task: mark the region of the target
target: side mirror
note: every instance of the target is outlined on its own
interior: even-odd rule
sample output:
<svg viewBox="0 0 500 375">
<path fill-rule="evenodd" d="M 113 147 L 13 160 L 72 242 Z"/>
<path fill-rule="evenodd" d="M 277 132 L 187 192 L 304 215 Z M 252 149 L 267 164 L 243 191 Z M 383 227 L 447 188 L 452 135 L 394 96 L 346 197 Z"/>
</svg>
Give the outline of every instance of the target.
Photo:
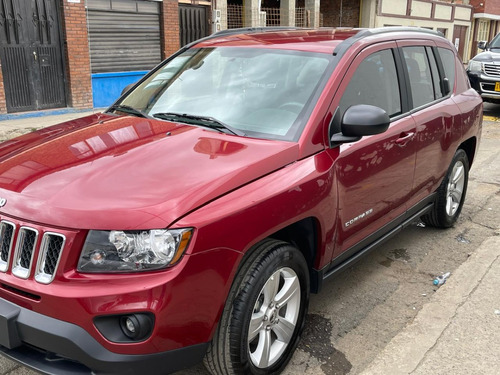
<svg viewBox="0 0 500 375">
<path fill-rule="evenodd" d="M 485 50 L 487 47 L 487 41 L 479 41 L 478 44 L 477 48 L 483 50 Z"/>
<path fill-rule="evenodd" d="M 121 92 L 121 95 L 123 95 L 133 87 L 137 82 L 134 82 L 130 84 L 126 86 L 125 86 Z"/>
<path fill-rule="evenodd" d="M 332 134 L 331 141 L 332 144 L 339 143 L 355 142 L 363 136 L 379 134 L 384 132 L 388 129 L 390 122 L 390 118 L 384 110 L 378 107 L 370 105 L 361 104 L 349 107 L 344 114 L 341 123 L 341 133 Z"/>
</svg>

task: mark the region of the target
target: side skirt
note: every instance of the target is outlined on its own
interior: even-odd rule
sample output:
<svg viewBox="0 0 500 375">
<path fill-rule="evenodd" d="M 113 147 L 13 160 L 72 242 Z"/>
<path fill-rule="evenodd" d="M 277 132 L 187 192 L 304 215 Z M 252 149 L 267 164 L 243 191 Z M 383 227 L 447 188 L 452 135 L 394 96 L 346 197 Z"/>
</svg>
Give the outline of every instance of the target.
<svg viewBox="0 0 500 375">
<path fill-rule="evenodd" d="M 404 214 L 387 224 L 376 232 L 352 247 L 348 249 L 336 258 L 332 260 L 329 265 L 320 270 L 312 270 L 311 277 L 311 293 L 318 293 L 321 289 L 323 281 L 340 273 L 360 260 L 374 249 L 388 240 L 410 225 L 415 219 L 425 214 L 433 209 L 436 196 L 436 193 L 434 193 L 410 209 Z"/>
</svg>

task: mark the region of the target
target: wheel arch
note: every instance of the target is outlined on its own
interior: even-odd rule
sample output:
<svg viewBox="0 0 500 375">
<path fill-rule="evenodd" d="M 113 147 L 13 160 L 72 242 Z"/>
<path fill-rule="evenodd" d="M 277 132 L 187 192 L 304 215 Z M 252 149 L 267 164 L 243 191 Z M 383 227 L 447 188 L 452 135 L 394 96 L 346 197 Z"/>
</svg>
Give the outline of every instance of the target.
<svg viewBox="0 0 500 375">
<path fill-rule="evenodd" d="M 475 156 L 476 151 L 477 141 L 476 137 L 471 137 L 459 145 L 458 149 L 463 149 L 465 152 L 468 158 L 469 164 L 469 168 L 471 167 Z"/>
<path fill-rule="evenodd" d="M 319 250 L 320 238 L 320 223 L 315 217 L 308 217 L 287 226 L 272 234 L 269 237 L 289 243 L 296 247 L 305 257 L 310 273 L 310 284 L 312 292 L 316 291 L 318 286 L 316 278 L 313 277 L 313 270 L 320 252 Z"/>
<path fill-rule="evenodd" d="M 310 275 L 310 289 L 313 294 L 318 290 L 318 281 L 313 272 L 316 263 L 320 254 L 321 234 L 320 223 L 318 219 L 314 217 L 307 217 L 286 226 L 270 234 L 251 245 L 239 262 L 235 275 L 239 273 L 242 267 L 249 259 L 258 256 L 255 253 L 262 243 L 271 239 L 278 240 L 288 243 L 296 247 L 303 255 L 307 263 Z"/>
</svg>

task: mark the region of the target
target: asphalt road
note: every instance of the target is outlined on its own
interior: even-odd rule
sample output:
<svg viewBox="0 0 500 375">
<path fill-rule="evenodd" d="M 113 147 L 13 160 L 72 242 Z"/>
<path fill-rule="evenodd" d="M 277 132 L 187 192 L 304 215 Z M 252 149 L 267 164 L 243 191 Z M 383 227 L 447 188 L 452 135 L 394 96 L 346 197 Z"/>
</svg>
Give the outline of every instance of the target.
<svg viewBox="0 0 500 375">
<path fill-rule="evenodd" d="M 485 119 L 480 149 L 472 168 L 466 202 L 458 223 L 452 229 L 440 230 L 427 227 L 417 222 L 333 280 L 326 282 L 321 293 L 312 296 L 305 331 L 298 349 L 285 374 L 314 374 L 318 375 L 357 374 L 367 367 L 390 340 L 410 323 L 436 290 L 432 283 L 434 277 L 445 272 L 454 272 L 478 247 L 486 238 L 493 236 L 500 225 L 500 171 L 497 166 L 500 159 L 500 105 L 485 104 Z M 0 357 L 0 375 L 34 375 L 35 373 Z M 203 375 L 208 374 L 200 364 L 195 368 L 177 373 L 177 375 Z"/>
</svg>

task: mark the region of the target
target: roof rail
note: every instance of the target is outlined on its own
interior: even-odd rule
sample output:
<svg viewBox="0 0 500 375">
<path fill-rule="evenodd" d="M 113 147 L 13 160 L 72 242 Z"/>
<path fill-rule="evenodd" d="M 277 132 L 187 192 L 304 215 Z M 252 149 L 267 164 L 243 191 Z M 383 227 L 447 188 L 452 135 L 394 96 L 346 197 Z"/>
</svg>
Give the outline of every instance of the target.
<svg viewBox="0 0 500 375">
<path fill-rule="evenodd" d="M 199 43 L 207 41 L 216 38 L 225 36 L 236 35 L 244 33 L 259 33 L 272 32 L 283 31 L 306 30 L 312 30 L 309 28 L 296 27 L 278 26 L 272 27 L 255 27 L 237 28 L 222 30 L 202 38 L 192 42 L 181 48 L 181 50 L 185 50 Z"/>
<path fill-rule="evenodd" d="M 297 27 L 279 26 L 275 26 L 271 27 L 250 27 L 238 28 L 228 29 L 216 32 L 211 36 L 217 37 L 229 35 L 234 35 L 244 33 L 257 33 L 272 32 L 283 31 L 306 30 L 311 30 L 308 28 Z"/>
<path fill-rule="evenodd" d="M 414 27 L 386 26 L 388 27 L 374 28 L 368 29 L 362 28 L 358 29 L 358 33 L 340 43 L 334 50 L 333 55 L 336 56 L 341 57 L 346 51 L 349 48 L 357 41 L 363 38 L 371 36 L 376 35 L 393 32 L 413 32 L 426 34 L 431 35 L 444 37 L 444 35 L 440 32 L 418 27 Z"/>
<path fill-rule="evenodd" d="M 391 32 L 418 32 L 423 33 L 440 36 L 445 36 L 440 32 L 424 28 L 416 27 L 394 26 L 386 26 L 386 27 L 367 29 L 362 29 L 354 36 L 357 38 L 367 37 L 368 36 L 381 34 Z"/>
</svg>

